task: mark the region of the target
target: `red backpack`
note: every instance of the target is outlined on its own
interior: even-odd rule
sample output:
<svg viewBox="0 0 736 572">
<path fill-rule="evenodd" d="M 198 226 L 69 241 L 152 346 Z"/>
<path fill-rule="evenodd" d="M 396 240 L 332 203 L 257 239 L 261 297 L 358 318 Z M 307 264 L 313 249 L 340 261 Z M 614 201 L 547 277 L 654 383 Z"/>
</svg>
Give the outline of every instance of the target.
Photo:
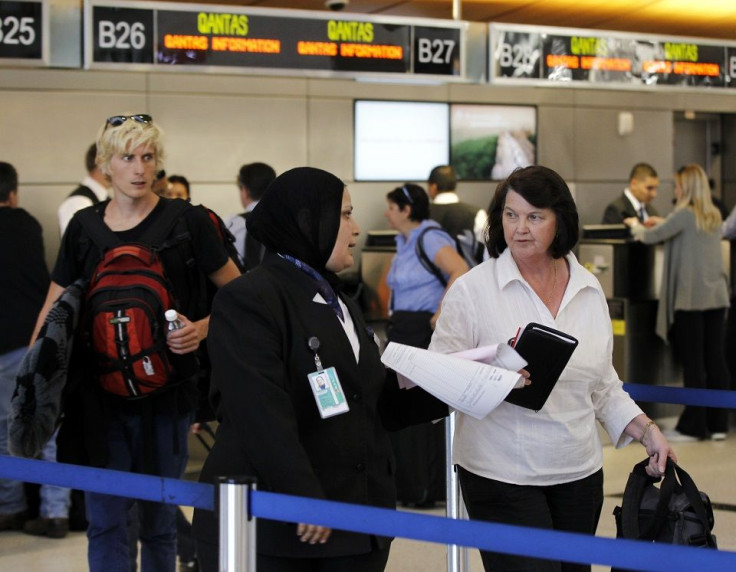
<svg viewBox="0 0 736 572">
<path fill-rule="evenodd" d="M 194 353 L 181 356 L 173 354 L 167 348 L 165 311 L 170 308 L 178 309 L 175 294 L 159 256 L 162 246 L 189 204 L 183 201 L 167 201 L 157 221 L 141 237 L 139 243 L 124 243 L 107 226 L 98 212 L 91 208 L 79 212 L 79 220 L 89 237 L 103 253 L 92 274 L 86 295 L 85 328 L 95 360 L 96 372 L 102 389 L 111 394 L 130 399 L 145 397 L 168 388 L 196 375 L 199 367 Z"/>
</svg>

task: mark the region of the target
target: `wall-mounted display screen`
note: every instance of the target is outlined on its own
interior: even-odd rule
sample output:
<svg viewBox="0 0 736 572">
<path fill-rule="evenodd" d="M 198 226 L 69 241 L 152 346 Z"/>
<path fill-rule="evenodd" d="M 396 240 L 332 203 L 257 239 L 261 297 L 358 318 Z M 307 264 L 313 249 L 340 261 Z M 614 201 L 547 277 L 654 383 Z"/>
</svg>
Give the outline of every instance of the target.
<svg viewBox="0 0 736 572">
<path fill-rule="evenodd" d="M 503 180 L 516 168 L 528 166 L 536 163 L 536 108 L 532 106 L 520 106 L 452 104 L 450 110 L 450 134 L 451 154 L 450 163 L 455 167 L 459 180 Z"/>
<path fill-rule="evenodd" d="M 357 100 L 354 109 L 354 180 L 359 181 L 426 181 L 431 169 L 436 166 L 449 163 L 449 105 L 445 103 Z"/>
</svg>

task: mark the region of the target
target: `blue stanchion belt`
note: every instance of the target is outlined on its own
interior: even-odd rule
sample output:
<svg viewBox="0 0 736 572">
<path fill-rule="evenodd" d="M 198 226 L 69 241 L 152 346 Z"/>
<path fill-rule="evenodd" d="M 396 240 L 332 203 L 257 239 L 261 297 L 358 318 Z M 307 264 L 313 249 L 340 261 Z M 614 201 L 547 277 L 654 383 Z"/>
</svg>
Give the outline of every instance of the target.
<svg viewBox="0 0 736 572">
<path fill-rule="evenodd" d="M 289 522 L 306 522 L 338 529 L 388 536 L 395 536 L 424 541 L 465 546 L 506 553 L 588 564 L 608 565 L 644 571 L 665 572 L 703 570 L 736 570 L 736 552 L 719 551 L 673 545 L 597 537 L 588 535 L 476 521 L 458 520 L 435 516 L 429 516 L 372 507 L 363 507 L 330 501 L 324 501 L 254 490 L 251 499 L 251 508 L 253 516 Z"/>
<path fill-rule="evenodd" d="M 630 383 L 624 383 L 623 387 L 635 401 L 641 401 L 678 404 L 736 409 L 736 391 L 681 388 Z"/>
<path fill-rule="evenodd" d="M 255 490 L 250 497 L 251 514 L 256 517 L 292 522 L 308 522 L 333 528 L 386 536 L 394 536 L 423 541 L 458 545 L 527 556 L 659 572 L 689 571 L 696 569 L 721 570 L 736 570 L 736 553 L 598 537 L 586 535 L 492 523 L 451 519 L 293 496 Z M 167 478 L 34 460 L 0 456 L 0 477 L 32 482 L 79 488 L 90 491 L 171 504 L 214 510 L 214 485 L 186 482 Z"/>
<path fill-rule="evenodd" d="M 214 486 L 204 483 L 188 482 L 175 479 L 60 463 L 55 463 L 0 455 L 0 477 L 27 482 L 52 485 L 163 503 L 181 505 L 210 510 L 214 510 Z"/>
<path fill-rule="evenodd" d="M 343 530 L 446 544 L 453 544 L 492 551 L 587 564 L 594 564 L 657 572 L 691 571 L 697 569 L 720 570 L 736 570 L 736 552 L 699 549 L 666 544 L 658 544 L 475 521 L 458 520 L 371 507 L 298 497 L 256 490 L 251 493 L 250 506 L 252 516 L 290 522 L 306 522 Z M 0 478 L 80 489 L 100 493 L 209 510 L 215 510 L 215 490 L 213 485 L 132 473 L 4 456 L 0 455 Z M 736 409 L 736 392 L 677 388 L 624 383 L 624 388 L 634 400 L 730 408 Z"/>
</svg>

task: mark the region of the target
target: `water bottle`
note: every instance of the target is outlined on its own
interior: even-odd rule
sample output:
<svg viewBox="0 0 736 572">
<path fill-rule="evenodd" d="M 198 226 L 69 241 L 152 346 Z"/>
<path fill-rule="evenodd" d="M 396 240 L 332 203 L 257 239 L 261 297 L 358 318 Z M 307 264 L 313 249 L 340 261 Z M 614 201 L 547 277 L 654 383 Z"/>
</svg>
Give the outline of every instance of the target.
<svg viewBox="0 0 736 572">
<path fill-rule="evenodd" d="M 165 318 L 167 321 L 167 331 L 170 332 L 174 330 L 181 329 L 183 326 L 182 322 L 179 320 L 177 311 L 174 309 L 168 309 L 165 313 Z"/>
<path fill-rule="evenodd" d="M 199 362 L 195 352 L 184 354 L 175 354 L 168 352 L 169 358 L 174 369 L 180 377 L 187 378 L 196 375 L 199 369 Z M 167 333 L 182 328 L 183 324 L 179 318 L 176 309 L 169 309 L 165 311 L 165 318 L 167 322 Z"/>
</svg>

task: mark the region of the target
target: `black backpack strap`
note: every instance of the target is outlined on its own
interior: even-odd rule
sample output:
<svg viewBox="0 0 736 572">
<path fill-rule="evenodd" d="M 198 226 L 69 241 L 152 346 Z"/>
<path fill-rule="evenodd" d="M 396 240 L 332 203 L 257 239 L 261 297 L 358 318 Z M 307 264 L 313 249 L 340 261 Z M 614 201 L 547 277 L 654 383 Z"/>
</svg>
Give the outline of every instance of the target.
<svg viewBox="0 0 736 572">
<path fill-rule="evenodd" d="M 157 248 L 163 245 L 171 232 L 178 222 L 182 213 L 190 204 L 180 199 L 169 200 L 171 199 L 160 198 L 161 201 L 165 201 L 163 210 L 155 225 L 151 225 L 140 239 L 140 242 Z M 123 243 L 119 238 L 104 222 L 102 212 L 95 206 L 81 210 L 77 214 L 78 220 L 94 244 L 103 252 Z"/>
<path fill-rule="evenodd" d="M 101 202 L 97 195 L 88 187 L 84 185 L 80 185 L 68 195 L 68 197 L 79 196 L 85 197 L 91 201 L 93 205 L 95 205 Z"/>
<path fill-rule="evenodd" d="M 639 512 L 640 506 L 646 487 L 651 484 L 659 480 L 647 476 L 645 469 L 649 461 L 648 458 L 643 461 L 635 465 L 630 474 L 625 487 L 620 514 L 621 520 L 621 533 L 623 538 L 634 539 L 640 539 L 639 518 Z"/>
<path fill-rule="evenodd" d="M 181 199 L 168 199 L 161 197 L 159 200 L 163 201 L 163 209 L 155 225 L 151 225 L 140 238 L 140 242 L 147 244 L 157 249 L 165 245 L 169 236 L 176 225 L 180 222 L 180 218 L 185 210 L 193 206 L 189 203 Z"/>
<path fill-rule="evenodd" d="M 241 214 L 246 223 L 246 230 L 244 242 L 244 256 L 243 265 L 246 272 L 258 266 L 262 261 L 265 252 L 265 248 L 262 243 L 253 237 L 252 234 L 247 231 L 247 224 L 248 218 L 252 211 L 249 211 Z"/>
<path fill-rule="evenodd" d="M 123 243 L 112 230 L 104 223 L 103 216 L 97 206 L 93 206 L 78 211 L 75 215 L 91 241 L 92 241 L 102 253 Z"/>
<path fill-rule="evenodd" d="M 430 227 L 423 229 L 417 238 L 415 247 L 415 251 L 423 267 L 437 278 L 445 288 L 447 285 L 447 281 L 441 271 L 429 258 L 424 248 L 423 239 L 425 234 L 431 231 L 438 231 L 447 234 L 443 229 L 436 227 Z"/>
<path fill-rule="evenodd" d="M 708 546 L 716 547 L 716 543 L 711 533 L 712 527 L 711 517 L 709 517 L 700 493 L 690 475 L 672 460 L 668 458 L 668 468 L 671 463 L 679 481 L 692 507 L 702 524 L 707 541 Z"/>
<path fill-rule="evenodd" d="M 665 473 L 665 474 L 659 489 L 659 496 L 656 509 L 651 523 L 647 530 L 640 531 L 640 538 L 650 540 L 655 540 L 666 523 L 668 518 L 670 500 L 678 484 L 674 469 L 673 462 L 668 458 Z M 648 458 L 645 462 L 648 464 Z"/>
</svg>

